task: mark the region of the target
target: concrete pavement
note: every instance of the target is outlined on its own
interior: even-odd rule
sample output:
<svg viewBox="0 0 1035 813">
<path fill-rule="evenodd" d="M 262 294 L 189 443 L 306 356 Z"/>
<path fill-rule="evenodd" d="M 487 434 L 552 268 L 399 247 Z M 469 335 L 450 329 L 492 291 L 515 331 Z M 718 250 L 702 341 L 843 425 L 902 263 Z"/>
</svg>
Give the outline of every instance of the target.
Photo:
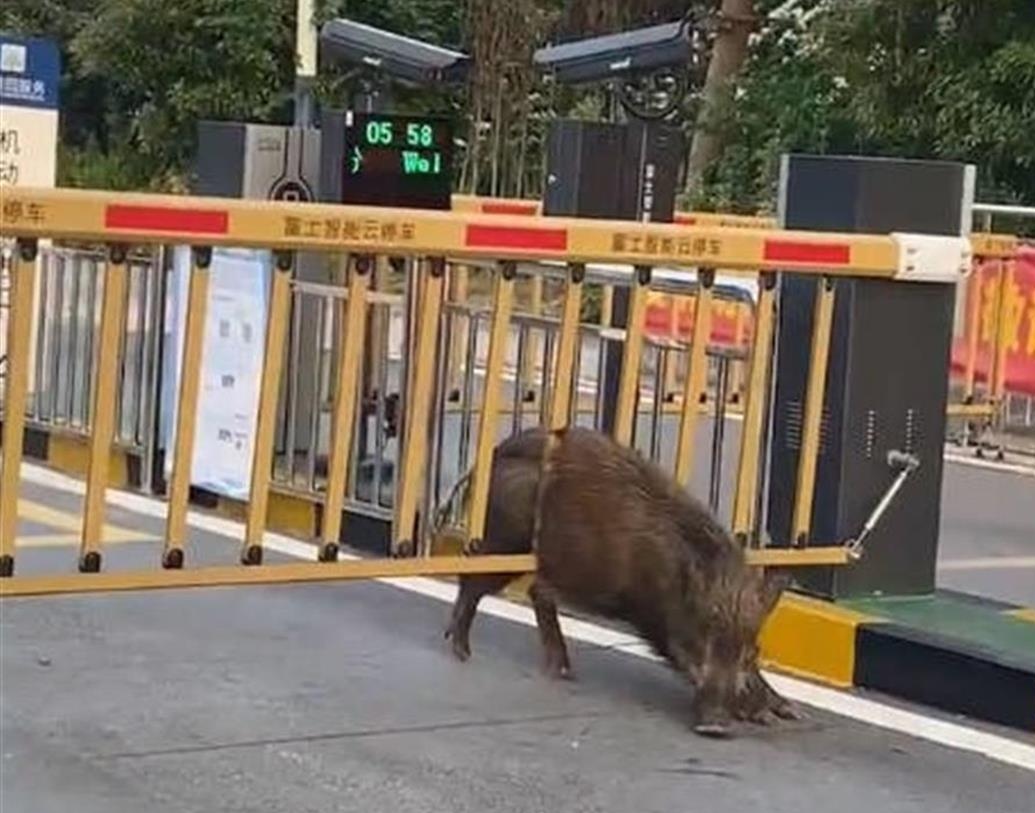
<svg viewBox="0 0 1035 813">
<path fill-rule="evenodd" d="M 441 634 L 449 607 L 441 602 L 378 583 L 221 589 L 10 601 L 2 603 L 0 690 L 2 745 L 0 804 L 5 813 L 155 813 L 387 811 L 402 813 L 560 813 L 695 810 L 782 813 L 833 803 L 842 811 L 1027 813 L 1035 787 L 1035 773 L 811 708 L 805 721 L 768 729 L 748 728 L 728 743 L 698 739 L 687 728 L 690 691 L 662 666 L 624 653 L 573 640 L 574 683 L 552 683 L 541 676 L 535 630 L 483 614 L 475 624 L 472 662 L 453 662 Z M 108 521 L 155 541 L 124 541 L 108 549 L 110 567 L 141 566 L 156 561 L 161 520 L 114 508 Z M 19 571 L 72 566 L 75 548 L 50 545 L 19 550 Z M 236 540 L 194 528 L 192 558 L 211 563 L 235 560 Z M 76 510 L 76 496 L 27 483 L 22 497 L 60 510 Z"/>
</svg>

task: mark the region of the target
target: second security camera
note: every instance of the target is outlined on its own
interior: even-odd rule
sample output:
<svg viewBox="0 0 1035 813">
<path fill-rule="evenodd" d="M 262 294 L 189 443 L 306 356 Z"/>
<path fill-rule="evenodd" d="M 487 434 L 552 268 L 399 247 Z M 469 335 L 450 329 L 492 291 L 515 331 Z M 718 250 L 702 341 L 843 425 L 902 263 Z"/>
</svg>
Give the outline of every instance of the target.
<svg viewBox="0 0 1035 813">
<path fill-rule="evenodd" d="M 683 20 L 625 32 L 540 48 L 534 55 L 535 64 L 552 73 L 559 82 L 573 84 L 601 81 L 626 75 L 686 65 L 692 58 L 692 45 L 693 28 Z"/>
</svg>

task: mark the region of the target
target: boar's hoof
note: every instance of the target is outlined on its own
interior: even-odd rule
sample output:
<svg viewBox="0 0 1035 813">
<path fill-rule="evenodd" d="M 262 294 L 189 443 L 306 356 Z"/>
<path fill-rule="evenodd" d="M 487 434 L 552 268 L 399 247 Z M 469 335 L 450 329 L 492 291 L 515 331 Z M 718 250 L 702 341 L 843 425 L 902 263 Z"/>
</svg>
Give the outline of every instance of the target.
<svg viewBox="0 0 1035 813">
<path fill-rule="evenodd" d="M 444 636 L 447 640 L 451 640 L 451 649 L 455 657 L 462 662 L 466 662 L 471 657 L 471 651 L 469 643 L 460 639 L 451 625 L 445 632 Z"/>
<path fill-rule="evenodd" d="M 544 667 L 544 673 L 549 679 L 554 680 L 574 681 L 575 677 L 574 673 L 569 664 L 547 663 Z"/>
<path fill-rule="evenodd" d="M 781 698 L 779 702 L 774 702 L 770 707 L 769 711 L 778 718 L 782 720 L 793 721 L 801 720 L 803 716 L 790 702 Z"/>
<path fill-rule="evenodd" d="M 694 725 L 693 730 L 697 735 L 710 738 L 729 738 L 732 733 L 730 728 L 727 724 L 718 722 L 703 722 Z"/>
</svg>

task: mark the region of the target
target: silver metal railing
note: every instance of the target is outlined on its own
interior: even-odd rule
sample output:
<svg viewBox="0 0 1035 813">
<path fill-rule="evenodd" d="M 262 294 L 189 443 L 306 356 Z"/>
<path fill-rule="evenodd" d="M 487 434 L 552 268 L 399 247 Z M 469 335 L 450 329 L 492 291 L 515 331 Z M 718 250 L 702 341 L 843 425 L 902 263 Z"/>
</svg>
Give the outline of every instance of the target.
<svg viewBox="0 0 1035 813">
<path fill-rule="evenodd" d="M 30 378 L 29 427 L 85 435 L 90 424 L 90 393 L 96 370 L 95 345 L 99 323 L 105 257 L 101 252 L 45 246 L 40 248 L 33 333 L 34 353 Z M 133 254 L 128 261 L 129 278 L 115 443 L 147 457 L 153 449 L 155 386 L 159 372 L 158 357 L 163 293 L 160 250 L 151 253 Z M 7 258 L 3 275 L 7 276 Z"/>
</svg>

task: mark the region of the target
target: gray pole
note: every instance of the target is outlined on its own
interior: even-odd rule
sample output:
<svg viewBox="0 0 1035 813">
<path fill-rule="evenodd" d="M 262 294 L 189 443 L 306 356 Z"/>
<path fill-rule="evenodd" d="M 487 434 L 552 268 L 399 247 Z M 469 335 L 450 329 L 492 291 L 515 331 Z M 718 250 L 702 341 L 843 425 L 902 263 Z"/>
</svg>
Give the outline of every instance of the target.
<svg viewBox="0 0 1035 813">
<path fill-rule="evenodd" d="M 317 73 L 317 54 L 318 32 L 314 22 L 314 0 L 297 0 L 296 11 L 296 63 L 294 125 L 303 127 L 312 126 L 315 115 L 315 107 L 312 90 Z"/>
</svg>

